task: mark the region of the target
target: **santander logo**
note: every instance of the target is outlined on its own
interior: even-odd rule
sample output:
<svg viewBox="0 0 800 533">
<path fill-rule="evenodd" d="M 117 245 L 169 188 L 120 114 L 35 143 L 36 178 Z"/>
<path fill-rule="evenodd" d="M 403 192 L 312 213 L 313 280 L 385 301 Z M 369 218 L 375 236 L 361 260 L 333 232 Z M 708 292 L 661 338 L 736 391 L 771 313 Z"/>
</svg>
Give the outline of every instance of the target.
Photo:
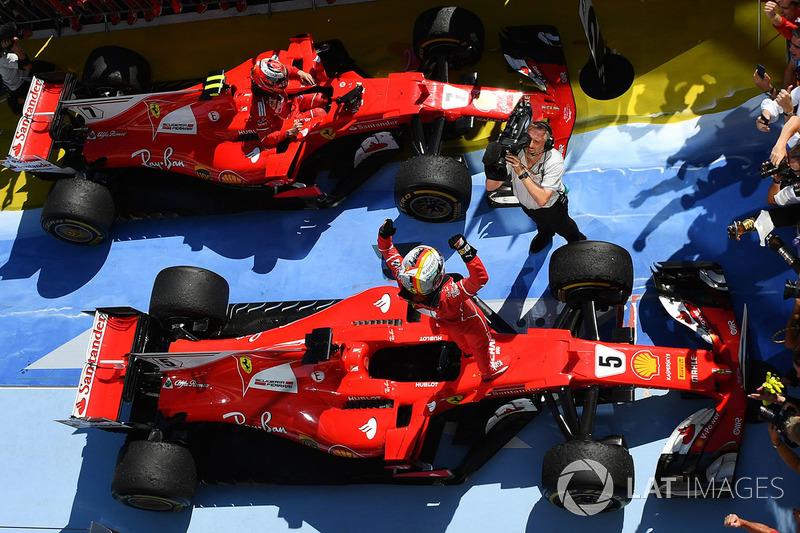
<svg viewBox="0 0 800 533">
<path fill-rule="evenodd" d="M 32 118 L 42 96 L 44 87 L 44 82 L 36 77 L 35 82 L 30 89 L 24 106 L 22 118 L 19 121 L 9 153 L 15 157 L 19 157 L 24 146 L 33 123 Z"/>
</svg>

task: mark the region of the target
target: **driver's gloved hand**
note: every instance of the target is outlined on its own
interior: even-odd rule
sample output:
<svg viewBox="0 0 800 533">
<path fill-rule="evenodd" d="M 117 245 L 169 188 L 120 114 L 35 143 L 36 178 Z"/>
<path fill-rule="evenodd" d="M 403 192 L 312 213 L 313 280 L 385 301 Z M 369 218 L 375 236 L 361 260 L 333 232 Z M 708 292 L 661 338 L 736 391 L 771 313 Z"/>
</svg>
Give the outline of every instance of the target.
<svg viewBox="0 0 800 533">
<path fill-rule="evenodd" d="M 450 247 L 458 252 L 464 262 L 467 263 L 476 257 L 477 253 L 477 249 L 468 244 L 464 236 L 460 234 L 456 234 L 447 241 Z"/>
<path fill-rule="evenodd" d="M 378 233 L 380 237 L 384 239 L 388 239 L 392 237 L 396 232 L 396 228 L 395 228 L 391 219 L 386 219 L 381 226 Z"/>
</svg>

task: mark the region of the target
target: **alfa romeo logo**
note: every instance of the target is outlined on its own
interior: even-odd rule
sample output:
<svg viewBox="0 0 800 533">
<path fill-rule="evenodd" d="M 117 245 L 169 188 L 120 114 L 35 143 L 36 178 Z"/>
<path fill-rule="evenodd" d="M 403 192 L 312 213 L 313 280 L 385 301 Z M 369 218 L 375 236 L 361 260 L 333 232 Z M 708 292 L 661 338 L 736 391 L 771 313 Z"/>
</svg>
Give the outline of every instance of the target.
<svg viewBox="0 0 800 533">
<path fill-rule="evenodd" d="M 558 494 L 565 508 L 574 514 L 584 516 L 591 516 L 604 511 L 612 499 L 614 492 L 614 483 L 606 468 L 598 462 L 590 459 L 575 460 L 565 467 L 559 476 L 557 487 Z M 592 471 L 603 484 L 602 491 L 587 490 L 583 491 L 579 488 L 573 488 L 573 493 L 568 492 L 570 483 L 575 472 Z M 573 498 L 573 494 L 577 497 L 578 502 Z"/>
</svg>

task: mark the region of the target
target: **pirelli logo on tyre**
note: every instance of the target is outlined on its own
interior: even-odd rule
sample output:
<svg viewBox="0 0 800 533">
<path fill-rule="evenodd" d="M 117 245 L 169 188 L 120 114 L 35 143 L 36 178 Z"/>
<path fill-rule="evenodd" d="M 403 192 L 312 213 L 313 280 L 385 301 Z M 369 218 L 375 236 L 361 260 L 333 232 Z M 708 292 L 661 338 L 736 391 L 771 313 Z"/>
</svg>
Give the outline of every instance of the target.
<svg viewBox="0 0 800 533">
<path fill-rule="evenodd" d="M 438 221 L 445 222 L 459 219 L 463 213 L 463 205 L 457 198 L 450 194 L 441 191 L 429 189 L 418 190 L 410 191 L 401 196 L 398 203 L 401 210 L 415 218 L 431 221 Z"/>
</svg>

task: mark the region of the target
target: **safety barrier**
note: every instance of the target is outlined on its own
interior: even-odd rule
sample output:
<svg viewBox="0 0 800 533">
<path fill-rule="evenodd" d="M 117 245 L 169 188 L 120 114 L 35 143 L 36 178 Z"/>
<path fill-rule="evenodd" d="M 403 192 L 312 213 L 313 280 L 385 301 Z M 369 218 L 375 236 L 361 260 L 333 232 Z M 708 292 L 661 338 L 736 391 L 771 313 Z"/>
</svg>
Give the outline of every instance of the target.
<svg viewBox="0 0 800 533">
<path fill-rule="evenodd" d="M 220 1 L 196 0 L 0 0 L 0 22 L 13 21 L 22 29 L 34 32 L 61 33 L 106 31 L 147 23 L 158 24 L 186 22 L 206 18 L 216 18 L 252 14 L 271 14 L 278 11 L 305 9 L 376 0 L 242 0 Z"/>
</svg>

